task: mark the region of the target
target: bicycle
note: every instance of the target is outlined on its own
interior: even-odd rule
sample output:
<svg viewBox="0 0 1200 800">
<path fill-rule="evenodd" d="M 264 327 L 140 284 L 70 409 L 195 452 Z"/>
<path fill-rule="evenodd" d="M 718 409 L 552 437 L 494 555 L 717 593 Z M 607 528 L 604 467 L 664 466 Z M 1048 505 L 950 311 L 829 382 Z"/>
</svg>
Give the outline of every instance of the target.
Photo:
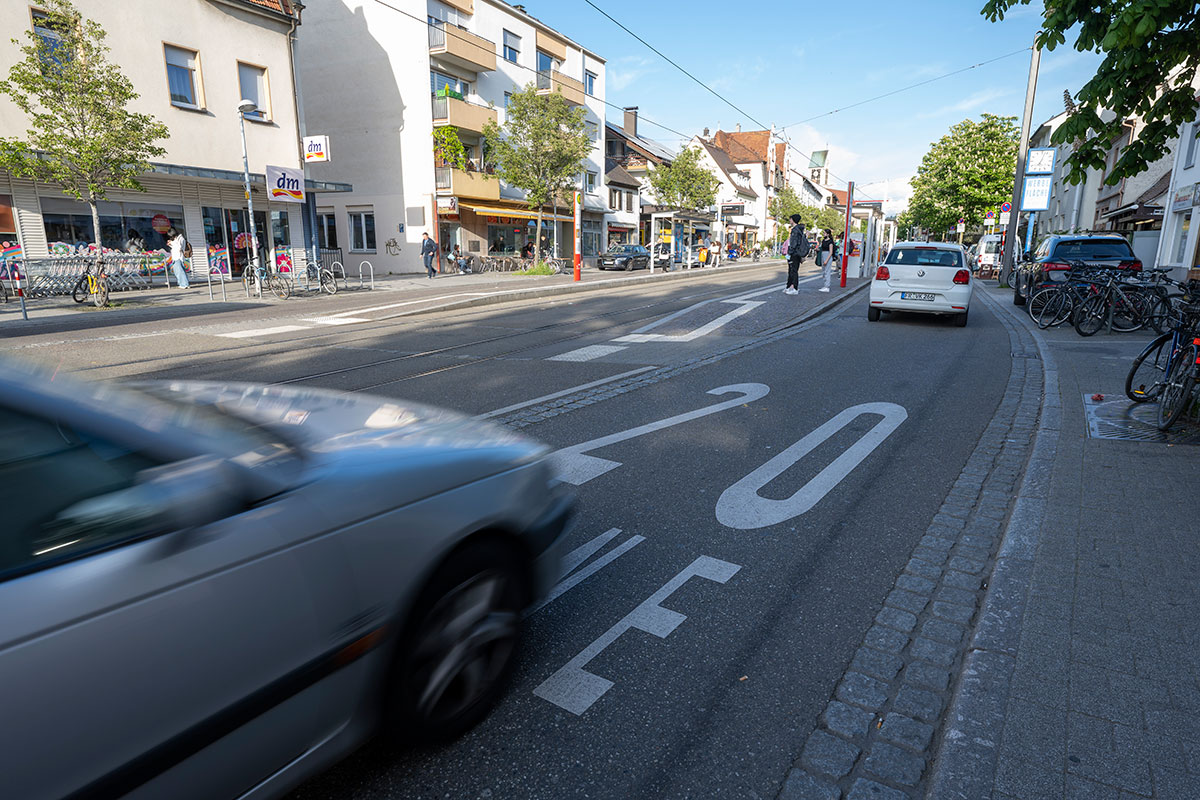
<svg viewBox="0 0 1200 800">
<path fill-rule="evenodd" d="M 1145 307 L 1134 287 L 1110 273 L 1100 291 L 1088 297 L 1073 312 L 1074 327 L 1079 336 L 1089 337 L 1100 331 L 1107 324 L 1116 332 L 1133 332 L 1145 326 Z"/>
<path fill-rule="evenodd" d="M 325 292 L 331 295 L 337 294 L 338 288 L 336 279 L 332 270 L 312 263 L 306 263 L 305 267 L 306 289 L 313 289 L 313 284 L 317 284 L 316 290 Z"/>
<path fill-rule="evenodd" d="M 75 302 L 81 304 L 91 298 L 95 307 L 100 308 L 108 306 L 109 290 L 106 274 L 102 259 L 94 264 L 89 264 L 73 288 L 72 297 Z"/>
<path fill-rule="evenodd" d="M 264 285 L 272 291 L 279 299 L 284 300 L 288 299 L 292 292 L 291 283 L 287 278 L 274 270 L 262 265 L 258 265 L 251 267 L 247 267 L 243 272 L 242 281 L 248 297 L 252 286 L 254 286 L 256 295 L 261 296 Z"/>
<path fill-rule="evenodd" d="M 1169 321 L 1170 331 L 1157 337 L 1136 357 L 1126 377 L 1125 388 L 1126 396 L 1135 403 L 1145 403 L 1161 398 L 1158 411 L 1158 428 L 1167 430 L 1179 417 L 1187 407 L 1196 382 L 1197 351 L 1200 341 L 1197 333 L 1200 328 L 1200 303 L 1182 304 L 1173 310 Z"/>
</svg>

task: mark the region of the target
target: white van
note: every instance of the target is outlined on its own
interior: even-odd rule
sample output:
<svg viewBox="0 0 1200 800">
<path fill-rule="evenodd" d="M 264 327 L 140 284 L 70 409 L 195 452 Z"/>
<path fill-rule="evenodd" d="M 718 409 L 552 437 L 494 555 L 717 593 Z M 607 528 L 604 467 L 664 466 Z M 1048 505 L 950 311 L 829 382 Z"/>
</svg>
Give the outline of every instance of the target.
<svg viewBox="0 0 1200 800">
<path fill-rule="evenodd" d="M 977 255 L 978 260 L 977 269 L 993 271 L 997 269 L 1000 263 L 1002 253 L 1001 248 L 1002 235 L 997 234 L 988 234 L 982 236 L 978 244 Z"/>
</svg>

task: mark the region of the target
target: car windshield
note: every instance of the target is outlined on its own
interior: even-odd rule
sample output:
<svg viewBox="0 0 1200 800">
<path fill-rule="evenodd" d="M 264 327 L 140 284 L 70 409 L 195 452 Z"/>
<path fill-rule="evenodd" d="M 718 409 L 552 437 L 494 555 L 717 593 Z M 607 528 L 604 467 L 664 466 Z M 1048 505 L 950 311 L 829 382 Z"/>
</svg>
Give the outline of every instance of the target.
<svg viewBox="0 0 1200 800">
<path fill-rule="evenodd" d="M 637 250 L 636 246 L 625 244 L 618 244 L 612 246 L 609 251 L 610 254 L 635 254 Z"/>
<path fill-rule="evenodd" d="M 885 263 L 895 265 L 962 267 L 961 253 L 954 250 L 946 250 L 935 248 L 897 248 L 890 252 Z"/>
<path fill-rule="evenodd" d="M 1060 241 L 1054 251 L 1054 257 L 1064 259 L 1129 259 L 1135 257 L 1128 243 L 1122 239 L 1086 240 Z"/>
</svg>

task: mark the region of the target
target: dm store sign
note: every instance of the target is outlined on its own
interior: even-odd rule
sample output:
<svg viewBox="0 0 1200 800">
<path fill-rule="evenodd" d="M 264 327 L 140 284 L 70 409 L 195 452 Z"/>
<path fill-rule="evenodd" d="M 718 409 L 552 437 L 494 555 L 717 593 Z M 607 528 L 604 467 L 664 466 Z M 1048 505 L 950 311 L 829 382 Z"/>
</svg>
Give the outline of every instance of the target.
<svg viewBox="0 0 1200 800">
<path fill-rule="evenodd" d="M 267 190 L 271 201 L 301 203 L 305 202 L 304 177 L 302 169 L 266 165 Z"/>
</svg>

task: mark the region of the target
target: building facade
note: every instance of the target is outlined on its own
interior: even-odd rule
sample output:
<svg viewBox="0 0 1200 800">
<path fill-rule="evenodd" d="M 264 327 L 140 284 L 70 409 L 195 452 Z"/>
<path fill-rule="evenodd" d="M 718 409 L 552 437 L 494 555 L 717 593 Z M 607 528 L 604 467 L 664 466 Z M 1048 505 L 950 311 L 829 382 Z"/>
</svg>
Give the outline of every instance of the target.
<svg viewBox="0 0 1200 800">
<path fill-rule="evenodd" d="M 153 115 L 170 129 L 165 154 L 140 181 L 146 191 L 110 191 L 100 206 L 100 240 L 105 249 L 126 250 L 133 241 L 144 251 L 165 255 L 164 233 L 173 225 L 193 244 L 192 273 L 238 275 L 249 259 L 249 216 L 244 191 L 238 104 L 243 98 L 253 100 L 260 111 L 246 115 L 245 133 L 253 181 L 253 199 L 260 252 L 287 269 L 304 252 L 304 224 L 301 205 L 271 201 L 264 178 L 265 164 L 300 168 L 300 148 L 290 40 L 301 18 L 289 0 L 175 0 L 168 14 L 152 0 L 76 0 L 77 10 L 106 29 L 111 61 L 130 79 L 139 96 L 130 103 L 130 110 Z M 68 254 L 89 247 L 95 235 L 89 207 L 54 188 L 0 172 L 0 238 L 10 256 L 18 252 L 29 258 Z M 0 28 L 12 34 L 31 30 L 41 37 L 56 37 L 36 3 L 12 2 L 0 5 Z M 22 137 L 27 126 L 23 113 L 5 97 L 0 97 L 0 136 Z M 5 74 L 23 56 L 7 35 L 0 44 L 0 74 Z"/>
<path fill-rule="evenodd" d="M 1188 269 L 1200 267 L 1200 175 L 1200 103 L 1199 101 L 1191 119 L 1180 126 L 1179 132 L 1180 142 L 1175 151 L 1166 198 L 1165 216 L 1157 254 L 1156 266 L 1172 268 L 1172 276 L 1180 280 Z"/>
<path fill-rule="evenodd" d="M 656 243 L 655 229 L 652 216 L 661 210 L 649 178 L 651 170 L 659 166 L 672 164 L 676 154 L 664 145 L 640 135 L 638 127 L 639 108 L 628 107 L 623 110 L 623 120 L 620 126 L 607 122 L 605 128 L 605 139 L 606 155 L 640 183 L 637 243 L 648 247 Z"/>
<path fill-rule="evenodd" d="M 574 255 L 573 212 L 569 205 L 544 209 L 543 229 L 536 231 L 537 210 L 530 210 L 523 193 L 494 176 L 483 149 L 483 129 L 490 120 L 503 127 L 508 96 L 531 83 L 542 93 L 557 92 L 574 105 L 584 107 L 593 147 L 578 181 L 584 196 L 582 239 L 584 256 L 594 256 L 602 248 L 604 217 L 607 212 L 603 142 L 605 61 L 530 15 L 523 7 L 494 0 L 398 0 L 388 5 L 358 0 L 332 0 L 309 6 L 298 46 L 298 65 L 303 88 L 305 128 L 310 135 L 329 135 L 332 162 L 310 167 L 310 175 L 353 183 L 353 193 L 331 197 L 317 208 L 320 234 L 370 258 L 384 273 L 422 271 L 419 247 L 424 231 L 437 240 L 443 254 L 458 246 L 464 255 L 515 254 L 535 238 L 564 259 Z M 467 153 L 467 169 L 457 169 L 434 155 L 433 129 L 453 126 Z"/>
<path fill-rule="evenodd" d="M 761 215 L 764 204 L 762 196 L 754 187 L 755 177 L 750 169 L 745 169 L 736 164 L 728 152 L 718 146 L 710 139 L 698 135 L 692 141 L 691 146 L 698 148 L 701 153 L 700 163 L 708 169 L 718 180 L 716 203 L 721 212 L 717 226 L 713 233 L 727 246 L 732 244 L 746 250 L 752 250 L 759 241 L 765 217 Z"/>
</svg>

